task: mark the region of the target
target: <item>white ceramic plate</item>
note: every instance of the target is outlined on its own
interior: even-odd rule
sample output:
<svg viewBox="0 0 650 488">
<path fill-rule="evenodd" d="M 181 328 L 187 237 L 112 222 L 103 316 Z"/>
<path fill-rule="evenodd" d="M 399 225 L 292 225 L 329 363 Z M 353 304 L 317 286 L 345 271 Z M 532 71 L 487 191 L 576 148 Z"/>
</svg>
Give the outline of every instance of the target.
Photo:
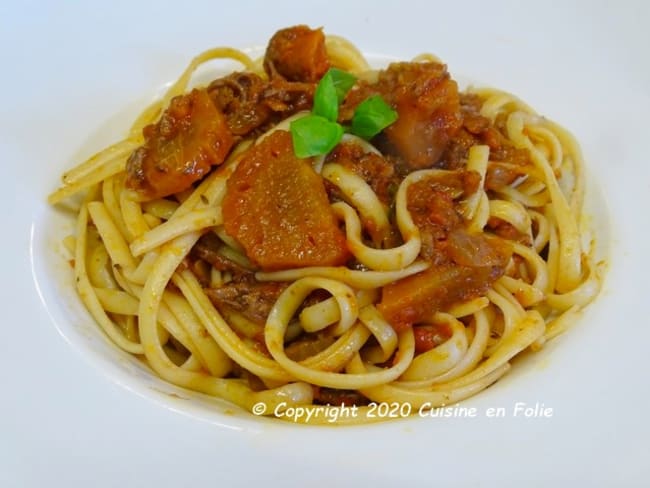
<svg viewBox="0 0 650 488">
<path fill-rule="evenodd" d="M 643 304 L 645 277 L 650 269 L 645 258 L 650 182 L 645 146 L 649 133 L 646 114 L 650 113 L 650 63 L 644 51 L 650 40 L 644 30 L 650 14 L 643 1 L 612 10 L 578 3 L 562 5 L 465 2 L 461 5 L 403 2 L 238 3 L 237 7 L 210 2 L 180 5 L 161 1 L 149 4 L 0 7 L 3 110 L 0 117 L 1 168 L 10 191 L 2 193 L 5 261 L 2 286 L 4 337 L 0 344 L 2 398 L 0 402 L 0 486 L 86 485 L 101 486 L 130 485 L 184 486 L 193 483 L 314 485 L 367 484 L 390 487 L 399 481 L 448 485 L 544 485 L 572 480 L 578 484 L 647 484 L 648 434 L 648 324 Z M 345 36 L 370 55 L 408 59 L 424 51 L 434 52 L 447 62 L 453 76 L 511 91 L 576 134 L 588 162 L 591 213 L 609 262 L 602 294 L 572 329 L 539 353 L 522 361 L 497 385 L 462 404 L 477 411 L 474 418 L 418 418 L 355 428 L 311 428 L 241 415 L 222 403 L 166 385 L 107 342 L 77 303 L 59 241 L 70 224 L 43 203 L 63 170 L 121 136 L 136 113 L 176 77 L 194 54 L 211 46 L 262 47 L 276 29 L 302 22 Z M 550 417 L 527 417 L 514 411 L 519 404 L 553 410 Z M 502 407 L 506 416 L 490 419 L 488 409 Z"/>
</svg>

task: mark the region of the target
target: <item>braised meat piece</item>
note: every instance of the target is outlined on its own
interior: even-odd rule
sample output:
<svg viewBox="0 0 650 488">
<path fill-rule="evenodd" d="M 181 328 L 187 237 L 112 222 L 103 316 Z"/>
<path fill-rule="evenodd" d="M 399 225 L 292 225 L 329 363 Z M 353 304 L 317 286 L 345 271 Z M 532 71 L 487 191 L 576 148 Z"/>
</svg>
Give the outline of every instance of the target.
<svg viewBox="0 0 650 488">
<path fill-rule="evenodd" d="M 204 288 L 204 291 L 217 308 L 226 306 L 240 313 L 252 321 L 261 324 L 265 323 L 269 313 L 280 295 L 288 285 L 287 283 L 268 282 L 255 282 L 253 274 L 243 276 L 237 280 L 217 288 Z"/>
<path fill-rule="evenodd" d="M 220 164 L 225 160 L 232 146 L 234 139 L 223 115 L 214 104 L 205 90 L 195 89 L 188 94 L 179 96 L 174 98 L 157 123 L 146 126 L 143 130 L 145 143 L 133 152 L 127 161 L 127 186 L 138 191 L 148 200 L 167 196 L 187 189 L 209 172 L 212 166 Z"/>
<path fill-rule="evenodd" d="M 321 29 L 313 30 L 303 24 L 283 29 L 276 32 L 269 42 L 264 59 L 264 68 L 270 78 L 280 76 L 290 81 L 309 82 L 317 82 L 329 68 L 329 63 L 325 46 L 325 37 Z"/>
</svg>

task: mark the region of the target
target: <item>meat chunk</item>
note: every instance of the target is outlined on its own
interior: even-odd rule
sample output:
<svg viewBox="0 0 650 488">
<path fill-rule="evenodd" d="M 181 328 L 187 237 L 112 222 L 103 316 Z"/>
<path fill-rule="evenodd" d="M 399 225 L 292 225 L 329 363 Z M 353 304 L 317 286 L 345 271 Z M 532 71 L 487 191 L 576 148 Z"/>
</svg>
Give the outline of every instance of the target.
<svg viewBox="0 0 650 488">
<path fill-rule="evenodd" d="M 236 275 L 241 275 L 251 272 L 245 268 L 224 256 L 219 251 L 223 245 L 219 238 L 214 233 L 208 232 L 199 239 L 192 249 L 191 256 L 197 259 L 201 259 L 215 268 L 220 271 L 228 271 Z"/>
<path fill-rule="evenodd" d="M 456 200 L 475 191 L 479 180 L 476 172 L 459 170 L 436 177 L 422 180 L 412 185 L 407 193 L 408 209 L 420 231 L 422 240 L 421 257 L 432 263 L 427 270 L 384 287 L 378 309 L 396 330 L 415 324 L 430 322 L 434 314 L 457 302 L 472 299 L 485 293 L 496 279 L 502 276 L 512 254 L 512 245 L 503 239 L 482 233 L 475 234 L 468 232 Z"/>
<path fill-rule="evenodd" d="M 337 163 L 349 169 L 364 180 L 371 187 L 382 203 L 388 205 L 392 202 L 395 193 L 399 185 L 400 179 L 396 173 L 394 166 L 383 157 L 377 154 L 363 151 L 365 150 L 357 144 L 351 143 L 341 143 L 327 156 L 326 161 Z"/>
<path fill-rule="evenodd" d="M 224 113 L 229 129 L 236 135 L 246 135 L 266 122 L 272 114 L 269 106 L 263 102 L 263 95 L 268 83 L 255 73 L 242 72 L 232 74 L 213 81 L 208 88 L 208 92 L 216 106 Z"/>
<path fill-rule="evenodd" d="M 517 242 L 529 247 L 532 246 L 531 236 L 521 232 L 510 223 L 496 217 L 490 217 L 487 223 L 487 227 L 496 235 L 504 239 Z"/>
<path fill-rule="evenodd" d="M 485 188 L 487 190 L 500 190 L 504 187 L 509 185 L 515 181 L 519 177 L 527 173 L 525 166 L 521 166 L 514 164 L 508 163 L 490 162 L 486 171 Z"/>
<path fill-rule="evenodd" d="M 474 94 L 469 94 L 465 93 L 460 95 L 461 112 L 463 120 L 463 126 L 470 134 L 480 134 L 489 128 L 491 124 L 489 119 L 481 115 L 480 112 L 483 102 L 480 97 Z"/>
<path fill-rule="evenodd" d="M 476 172 L 464 170 L 459 170 L 447 173 L 440 177 L 430 177 L 413 184 L 409 188 L 407 197 L 408 201 L 408 210 L 421 234 L 422 243 L 421 256 L 435 265 L 439 265 L 448 262 L 449 258 L 442 244 L 452 230 L 463 225 L 463 220 L 456 201 L 459 197 L 471 195 L 477 188 L 481 178 Z"/>
<path fill-rule="evenodd" d="M 439 160 L 448 143 L 458 130 L 462 123 L 457 83 L 450 78 L 445 65 L 431 62 L 425 63 L 392 63 L 387 70 L 380 72 L 376 88 L 398 113 L 398 119 L 384 131 L 386 141 L 384 149 L 403 158 L 413 170 L 432 166 Z"/>
<path fill-rule="evenodd" d="M 317 82 L 329 68 L 329 63 L 325 46 L 325 37 L 321 29 L 313 30 L 303 24 L 277 31 L 269 42 L 264 59 L 264 68 L 270 78 L 279 75 L 290 81 Z"/>
<path fill-rule="evenodd" d="M 482 144 L 480 138 L 468 131 L 465 127 L 462 127 L 451 140 L 436 166 L 440 168 L 452 170 L 463 168 L 467 161 L 469 150 L 472 146 Z"/>
<path fill-rule="evenodd" d="M 433 62 L 403 62 L 391 64 L 386 70 L 379 71 L 377 83 L 371 83 L 360 80 L 348 93 L 339 111 L 339 121 L 344 122 L 351 120 L 357 106 L 371 96 L 379 95 L 398 112 L 398 119 L 383 131 L 374 141 L 384 152 L 402 159 L 406 166 L 404 173 L 432 166 L 439 161 L 450 141 L 461 127 L 462 121 L 460 99 L 456 82 L 450 78 L 445 65 Z"/>
<path fill-rule="evenodd" d="M 293 82 L 287 81 L 281 78 L 273 78 L 268 84 L 264 93 L 264 101 L 274 112 L 278 113 L 284 117 L 301 110 L 308 110 L 312 108 L 312 102 L 316 86 L 316 83 L 304 82 Z"/>
<path fill-rule="evenodd" d="M 473 234 L 467 232 L 459 204 L 460 199 L 475 193 L 481 178 L 475 171 L 458 170 L 443 173 L 442 175 L 424 179 L 410 186 L 407 195 L 408 210 L 420 232 L 422 240 L 421 257 L 429 261 L 435 266 L 452 263 L 463 266 L 476 267 L 489 266 L 506 267 L 512 251 L 510 245 L 502 240 L 483 233 Z"/>
<path fill-rule="evenodd" d="M 366 405 L 370 402 L 369 399 L 364 396 L 356 390 L 345 390 L 329 388 L 314 386 L 314 402 L 318 404 L 337 406 L 350 406 L 355 405 L 359 406 Z"/>
<path fill-rule="evenodd" d="M 147 199 L 163 197 L 188 189 L 196 181 L 200 180 L 215 165 L 222 164 L 235 141 L 222 113 L 216 108 L 205 90 L 196 89 L 188 94 L 174 98 L 157 123 L 146 126 L 143 131 L 145 143 L 133 152 L 127 162 L 127 187 L 137 190 Z"/>
<path fill-rule="evenodd" d="M 505 269 L 512 253 L 512 248 L 511 244 L 500 238 L 483 233 L 476 234 L 467 232 L 464 228 L 456 228 L 449 233 L 446 240 L 443 245 L 445 252 L 452 262 L 461 266 L 465 266 L 475 268 L 480 268 L 484 267 Z M 504 271 L 499 271 L 500 275 Z"/>
<path fill-rule="evenodd" d="M 259 324 L 264 324 L 273 306 L 282 292 L 286 289 L 288 283 L 268 282 L 259 282 L 255 281 L 251 274 L 250 278 L 246 277 L 218 288 L 204 288 L 206 294 L 217 307 L 227 306 L 234 310 L 239 312 L 250 320 Z"/>
<path fill-rule="evenodd" d="M 439 244 L 446 239 L 448 232 L 462 223 L 462 218 L 456 209 L 452 196 L 447 192 L 439 190 L 432 190 L 428 194 L 430 198 L 426 200 L 420 200 L 421 193 L 410 192 L 409 199 L 409 211 L 420 231 L 422 243 L 420 256 L 436 265 L 442 264 L 448 261 L 446 254 Z"/>
<path fill-rule="evenodd" d="M 480 267 L 476 268 L 450 264 L 442 266 L 432 266 L 426 270 L 386 286 L 382 289 L 382 298 L 377 307 L 387 321 L 398 331 L 415 324 L 430 322 L 435 312 L 443 310 L 454 303 L 471 299 L 486 293 L 492 283 L 501 276 L 504 270 L 494 267 Z"/>
<path fill-rule="evenodd" d="M 523 166 L 530 164 L 530 154 L 527 148 L 516 148 L 513 144 L 500 130 L 492 126 L 479 135 L 482 143 L 487 144 L 490 148 L 490 159 L 496 161 L 507 162 Z M 502 130 L 505 131 L 504 127 Z"/>
<path fill-rule="evenodd" d="M 219 110 L 225 115 L 228 127 L 234 135 L 245 137 L 252 133 L 256 130 L 267 126 L 300 110 L 311 108 L 315 84 L 309 83 L 289 82 L 280 78 L 276 78 L 270 81 L 263 80 L 260 76 L 249 72 L 238 72 L 213 81 L 208 88 L 208 93 Z"/>
<path fill-rule="evenodd" d="M 469 150 L 473 145 L 484 144 L 490 146 L 490 160 L 510 163 L 522 166 L 530 164 L 529 151 L 524 148 L 515 148 L 510 140 L 502 134 L 507 133 L 506 120 L 503 116 L 498 116 L 494 125 L 487 119 L 479 114 L 484 100 L 473 94 L 460 94 L 461 106 L 462 126 L 452 138 L 436 166 L 447 169 L 455 169 L 462 168 L 466 162 Z M 491 181 L 490 169 L 488 167 L 487 180 Z"/>
<path fill-rule="evenodd" d="M 322 180 L 310 165 L 310 160 L 300 159 L 294 155 L 291 136 L 288 132 L 278 130 L 250 149 L 243 157 L 227 184 L 227 191 L 223 201 L 224 230 L 241 244 L 250 260 L 264 270 L 275 270 L 308 266 L 331 266 L 344 264 L 350 256 L 345 236 L 338 226 L 336 218 L 330 206 Z"/>
</svg>

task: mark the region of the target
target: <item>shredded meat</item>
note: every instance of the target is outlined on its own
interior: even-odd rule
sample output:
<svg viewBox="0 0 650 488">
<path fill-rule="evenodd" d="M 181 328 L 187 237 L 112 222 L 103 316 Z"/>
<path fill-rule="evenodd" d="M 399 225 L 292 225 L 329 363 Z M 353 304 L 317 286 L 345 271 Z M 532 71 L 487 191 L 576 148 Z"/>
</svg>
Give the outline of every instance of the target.
<svg viewBox="0 0 650 488">
<path fill-rule="evenodd" d="M 257 282 L 252 274 L 248 274 L 243 276 L 237 280 L 217 288 L 204 288 L 206 294 L 217 307 L 227 306 L 234 310 L 239 312 L 250 320 L 259 324 L 264 324 L 272 307 L 281 293 L 285 290 L 288 285 L 287 283 L 268 282 Z"/>
<path fill-rule="evenodd" d="M 271 116 L 271 108 L 263 102 L 263 95 L 268 83 L 254 73 L 243 72 L 232 74 L 214 81 L 208 86 L 208 93 L 217 107 L 224 113 L 228 126 L 233 134 L 242 136 L 249 133 L 266 122 Z"/>
<path fill-rule="evenodd" d="M 450 141 L 441 158 L 437 166 L 448 169 L 455 169 L 462 168 L 466 161 L 469 149 L 474 145 L 483 143 L 479 136 L 491 127 L 490 120 L 480 115 L 480 110 L 482 103 L 481 99 L 477 96 L 472 94 L 460 94 L 460 107 L 462 119 L 462 126 Z"/>
<path fill-rule="evenodd" d="M 415 224 L 419 228 L 422 239 L 421 256 L 435 265 L 443 265 L 451 263 L 463 266 L 505 266 L 510 256 L 510 249 L 497 240 L 485 234 L 471 234 L 466 231 L 464 220 L 459 207 L 459 199 L 475 193 L 480 179 L 476 172 L 465 170 L 457 170 L 444 173 L 442 175 L 424 179 L 411 185 L 407 194 L 408 208 Z"/>
<path fill-rule="evenodd" d="M 343 390 L 321 387 L 314 387 L 314 401 L 319 404 L 337 406 L 349 406 L 356 405 L 361 406 L 366 405 L 370 402 L 365 396 L 358 392 L 353 390 Z"/>
<path fill-rule="evenodd" d="M 455 207 L 452 195 L 444 190 L 432 189 L 427 195 L 426 199 L 422 197 L 422 192 L 410 192 L 409 199 L 409 211 L 420 230 L 422 245 L 420 253 L 422 257 L 435 265 L 439 265 L 448 261 L 446 254 L 439 244 L 446 239 L 449 232 L 462 223 L 462 218 Z"/>
<path fill-rule="evenodd" d="M 473 145 L 484 144 L 490 146 L 490 161 L 502 162 L 523 167 L 530 163 L 529 153 L 527 149 L 515 148 L 504 134 L 506 130 L 506 119 L 499 115 L 494 125 L 487 118 L 480 115 L 482 101 L 476 94 L 461 94 L 460 99 L 461 104 L 462 126 L 450 141 L 436 166 L 448 169 L 455 169 L 462 168 L 467 160 L 469 150 Z M 501 185 L 505 178 L 493 177 L 490 172 L 501 169 L 491 164 L 486 175 L 486 181 L 495 184 L 497 179 Z M 517 174 L 523 173 L 523 168 L 518 173 L 514 170 L 509 172 L 513 176 L 508 182 L 502 184 L 508 184 L 516 178 Z"/>
<path fill-rule="evenodd" d="M 490 120 L 479 113 L 482 105 L 482 101 L 476 94 L 460 94 L 461 113 L 463 120 L 463 128 L 472 134 L 480 134 L 486 131 L 491 125 Z"/>
<path fill-rule="evenodd" d="M 468 131 L 465 127 L 461 127 L 457 134 L 455 136 L 449 143 L 439 162 L 435 165 L 438 167 L 451 170 L 463 168 L 466 165 L 469 149 L 476 144 L 481 144 L 481 141 L 474 135 Z"/>
<path fill-rule="evenodd" d="M 456 302 L 470 299 L 485 293 L 494 281 L 503 275 L 512 253 L 512 246 L 502 239 L 482 233 L 474 234 L 467 231 L 458 204 L 457 198 L 477 191 L 478 175 L 473 171 L 457 170 L 437 177 L 425 179 L 411 185 L 407 195 L 409 211 L 420 231 L 422 240 L 421 257 L 431 263 L 431 267 L 422 272 L 384 287 L 382 291 L 382 298 L 378 308 L 387 320 L 397 329 L 431 320 L 434 313 Z"/>
<path fill-rule="evenodd" d="M 520 176 L 526 174 L 526 168 L 517 164 L 507 163 L 490 162 L 486 171 L 485 186 L 484 184 L 486 190 L 498 190 L 512 183 Z"/>
<path fill-rule="evenodd" d="M 378 197 L 380 201 L 386 205 L 390 204 L 399 185 L 400 179 L 395 170 L 394 165 L 378 154 L 372 153 L 367 153 L 358 144 L 348 143 L 340 143 L 327 157 L 325 162 L 335 162 L 349 169 L 365 180 Z"/>
<path fill-rule="evenodd" d="M 496 118 L 494 125 L 487 130 L 482 136 L 484 143 L 490 145 L 492 159 L 496 161 L 508 162 L 523 166 L 530 164 L 530 155 L 528 150 L 524 148 L 516 148 L 508 138 L 503 134 L 507 134 L 507 118 L 505 114 L 499 114 Z"/>
<path fill-rule="evenodd" d="M 325 37 L 321 29 L 313 30 L 303 24 L 277 31 L 269 42 L 264 59 L 264 68 L 270 78 L 280 76 L 291 81 L 317 82 L 329 68 L 329 63 L 325 46 Z"/>
<path fill-rule="evenodd" d="M 311 109 L 316 83 L 300 82 L 289 82 L 282 79 L 274 78 L 268 84 L 264 93 L 264 99 L 274 112 L 276 112 L 285 117 L 301 110 L 307 110 Z"/>
<path fill-rule="evenodd" d="M 493 217 L 488 220 L 487 227 L 496 235 L 504 239 L 519 242 L 527 246 L 531 246 L 531 239 L 529 235 L 522 234 L 511 224 L 501 219 Z"/>
<path fill-rule="evenodd" d="M 408 194 L 408 209 L 415 223 L 420 230 L 422 242 L 421 256 L 436 265 L 442 264 L 449 261 L 447 254 L 440 243 L 445 240 L 450 232 L 463 224 L 463 219 L 457 207 L 456 199 L 462 196 L 468 196 L 475 192 L 480 181 L 480 176 L 473 171 L 457 170 L 446 174 L 442 177 L 431 177 L 411 185 Z"/>
<path fill-rule="evenodd" d="M 146 126 L 143 131 L 145 143 L 131 154 L 127 163 L 127 187 L 138 190 L 145 198 L 152 199 L 166 196 L 189 189 L 194 182 L 199 180 L 214 166 L 222 163 L 231 149 L 234 139 L 223 115 L 215 106 L 205 91 L 196 89 L 187 94 L 174 98 L 157 123 Z"/>
<path fill-rule="evenodd" d="M 220 271 L 228 271 L 240 275 L 246 274 L 251 271 L 222 255 L 219 250 L 223 245 L 219 238 L 210 232 L 203 235 L 197 242 L 192 249 L 191 253 L 193 257 L 200 259 L 208 263 L 216 269 Z"/>
<path fill-rule="evenodd" d="M 234 135 L 244 137 L 249 135 L 260 128 L 264 128 L 298 111 L 311 108 L 315 83 L 290 82 L 278 77 L 268 81 L 253 73 L 239 72 L 213 81 L 208 88 L 208 93 L 217 107 L 222 111 L 226 118 L 227 125 Z"/>
</svg>

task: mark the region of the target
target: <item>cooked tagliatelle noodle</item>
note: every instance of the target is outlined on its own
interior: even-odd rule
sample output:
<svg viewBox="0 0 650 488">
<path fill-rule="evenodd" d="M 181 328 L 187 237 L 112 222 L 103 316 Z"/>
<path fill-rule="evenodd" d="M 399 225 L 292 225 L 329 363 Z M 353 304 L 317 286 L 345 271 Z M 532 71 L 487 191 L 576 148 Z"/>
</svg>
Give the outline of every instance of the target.
<svg viewBox="0 0 650 488">
<path fill-rule="evenodd" d="M 534 351 L 565 330 L 600 290 L 600 278 L 589 239 L 580 232 L 585 177 L 579 145 L 566 130 L 535 112 L 514 96 L 494 89 L 470 89 L 461 93 L 443 64 L 430 54 L 374 71 L 351 42 L 299 25 L 275 33 L 263 58 L 256 61 L 235 48 L 214 48 L 199 54 L 160 100 L 143 111 L 124 138 L 62 175 L 63 185 L 48 197 L 52 205 L 81 193 L 74 236 L 65 240 L 74 255 L 74 273 L 79 296 L 102 330 L 117 346 L 141 359 L 165 381 L 227 400 L 247 410 L 262 402 L 269 416 L 280 408 L 359 405 L 356 416 L 339 416 L 338 422 L 366 422 L 369 402 L 397 402 L 413 414 L 423 405 L 434 407 L 456 403 L 490 386 L 508 371 L 511 359 L 525 351 Z M 235 60 L 242 67 L 201 87 L 192 86 L 192 76 L 200 65 L 215 59 Z M 309 416 L 310 422 L 331 422 L 331 416 Z"/>
</svg>

